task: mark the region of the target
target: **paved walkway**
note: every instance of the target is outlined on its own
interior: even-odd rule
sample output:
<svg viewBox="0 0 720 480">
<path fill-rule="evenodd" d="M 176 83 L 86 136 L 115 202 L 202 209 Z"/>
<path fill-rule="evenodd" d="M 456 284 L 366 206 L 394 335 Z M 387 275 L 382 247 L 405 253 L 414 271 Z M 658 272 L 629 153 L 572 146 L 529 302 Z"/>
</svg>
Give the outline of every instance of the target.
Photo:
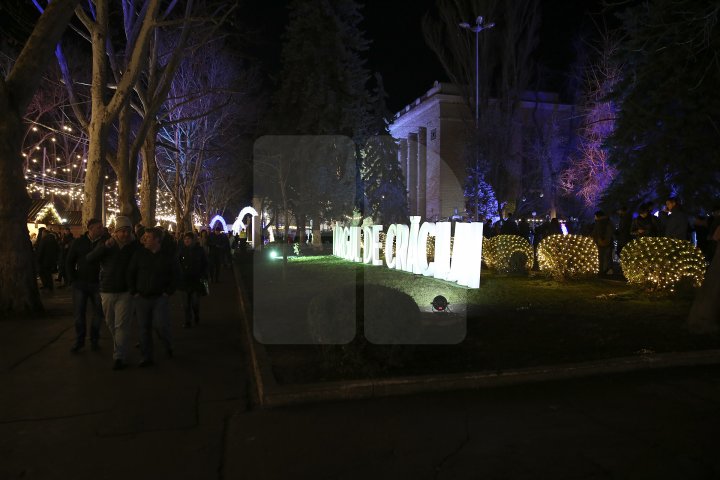
<svg viewBox="0 0 720 480">
<path fill-rule="evenodd" d="M 176 340 L 174 358 L 167 359 L 157 351 L 155 367 L 146 369 L 136 368 L 140 358 L 139 349 L 132 349 L 129 369 L 112 371 L 112 346 L 107 327 L 103 326 L 100 352 L 86 348 L 78 354 L 69 353 L 74 337 L 69 289 L 58 289 L 52 294 L 42 293 L 49 314 L 45 318 L 0 321 L 0 479 L 173 479 L 222 479 L 227 426 L 230 416 L 247 408 L 246 376 L 242 361 L 237 294 L 231 272 L 225 271 L 222 283 L 211 285 L 211 296 L 201 300 L 201 323 L 196 328 L 184 329 L 178 296 L 172 298 L 173 328 Z"/>
<path fill-rule="evenodd" d="M 231 421 L 228 442 L 227 478 L 270 479 L 300 478 L 305 479 L 568 479 L 720 479 L 718 440 L 720 429 L 720 367 L 697 367 L 473 391 L 378 399 L 345 403 L 319 404 L 240 413 Z"/>
<path fill-rule="evenodd" d="M 211 297 L 203 300 L 203 321 L 199 327 L 184 331 L 180 314 L 175 307 L 176 353 L 171 360 L 159 356 L 153 369 L 130 368 L 113 372 L 108 335 L 104 335 L 102 351 L 69 354 L 73 339 L 69 292 L 60 290 L 45 300 L 50 314 L 42 319 L 0 321 L 0 479 L 333 479 L 468 479 L 624 479 L 629 478 L 720 479 L 720 455 L 716 455 L 720 428 L 720 367 L 698 367 L 638 373 L 483 390 L 309 405 L 268 410 L 248 410 L 247 377 L 242 358 L 237 300 L 234 284 L 226 271 L 223 284 L 213 285 Z M 137 350 L 130 364 L 140 361 Z"/>
</svg>

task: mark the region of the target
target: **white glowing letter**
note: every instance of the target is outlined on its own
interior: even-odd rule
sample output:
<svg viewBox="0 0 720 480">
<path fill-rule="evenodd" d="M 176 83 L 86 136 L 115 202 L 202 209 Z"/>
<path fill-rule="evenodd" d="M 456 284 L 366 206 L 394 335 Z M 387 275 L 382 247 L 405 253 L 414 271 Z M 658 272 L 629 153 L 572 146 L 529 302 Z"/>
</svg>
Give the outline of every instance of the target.
<svg viewBox="0 0 720 480">
<path fill-rule="evenodd" d="M 482 227 L 480 223 L 457 223 L 456 225 L 450 274 L 447 279 L 451 281 L 456 281 L 459 285 L 471 288 L 478 288 L 480 280 L 482 237 Z"/>
<path fill-rule="evenodd" d="M 371 227 L 372 248 L 372 264 L 377 266 L 382 265 L 382 261 L 380 258 L 380 251 L 381 243 L 379 239 L 379 235 L 383 228 L 383 225 L 373 225 Z"/>
<path fill-rule="evenodd" d="M 363 227 L 363 237 L 364 241 L 363 256 L 363 263 L 368 264 L 372 261 L 372 254 L 374 246 L 372 233 L 370 225 Z"/>
<path fill-rule="evenodd" d="M 410 225 L 409 232 L 406 264 L 404 270 L 413 273 L 420 273 L 417 271 L 418 249 L 418 244 L 417 239 L 418 239 L 420 216 L 410 216 Z"/>
<path fill-rule="evenodd" d="M 407 270 L 407 255 L 408 251 L 409 229 L 408 225 L 396 224 L 396 259 L 395 268 L 398 270 Z"/>
<path fill-rule="evenodd" d="M 343 258 L 346 260 L 352 261 L 352 238 L 351 231 L 350 227 L 344 227 L 343 237 L 344 247 L 343 254 L 344 252 Z"/>
<path fill-rule="evenodd" d="M 396 235 L 396 226 L 397 225 L 393 224 L 389 226 L 386 236 L 385 247 L 385 260 L 387 267 L 391 269 L 395 267 L 396 259 L 393 255 L 393 243 L 395 239 Z"/>
<path fill-rule="evenodd" d="M 361 227 L 357 226 L 352 226 L 354 227 L 350 227 L 351 241 L 351 249 L 350 256 L 349 260 L 355 262 L 362 262 L 361 249 Z"/>
</svg>

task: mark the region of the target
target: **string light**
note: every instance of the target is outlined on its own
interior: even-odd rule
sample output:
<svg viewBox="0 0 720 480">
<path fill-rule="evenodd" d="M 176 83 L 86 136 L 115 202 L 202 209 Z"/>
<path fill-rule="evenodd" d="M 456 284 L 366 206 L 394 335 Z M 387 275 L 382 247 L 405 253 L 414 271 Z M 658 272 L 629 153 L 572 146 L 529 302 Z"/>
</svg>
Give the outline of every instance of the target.
<svg viewBox="0 0 720 480">
<path fill-rule="evenodd" d="M 598 273 L 599 267 L 598 249 L 593 240 L 589 237 L 572 234 L 568 235 L 554 234 L 543 239 L 538 247 L 538 262 L 540 270 L 548 273 L 557 280 L 561 281 L 573 278 L 577 278 Z"/>
<path fill-rule="evenodd" d="M 662 237 L 643 237 L 632 241 L 624 247 L 621 253 L 621 264 L 623 272 L 629 283 L 651 291 L 670 293 L 674 292 L 683 278 L 689 279 L 694 287 L 702 286 L 707 265 L 702 252 L 688 241 Z"/>
<path fill-rule="evenodd" d="M 43 137 L 40 141 L 34 140 L 24 148 L 28 151 L 20 153 L 26 162 L 26 189 L 29 195 L 45 197 L 51 195 L 71 201 L 76 200 L 82 204 L 84 197 L 84 182 L 83 173 L 87 172 L 87 158 L 80 154 L 73 152 L 63 161 L 64 152 L 60 145 L 74 145 L 73 149 L 82 144 L 87 145 L 87 140 L 81 133 L 69 134 L 75 130 L 70 125 L 61 125 L 56 128 L 30 120 L 32 132 L 42 132 Z M 158 188 L 156 196 L 156 217 L 158 221 L 175 223 L 176 219 L 172 196 L 166 185 Z M 112 218 L 120 213 L 116 181 L 113 186 L 108 184 L 104 193 L 106 210 Z M 200 226 L 202 222 L 198 214 L 193 214 L 193 223 Z M 141 206 L 140 195 L 136 193 L 136 203 Z M 31 157 L 41 151 L 41 160 Z M 62 142 L 63 136 L 70 141 Z M 110 180 L 109 175 L 104 175 L 105 179 Z"/>
<path fill-rule="evenodd" d="M 534 252 L 532 247 L 528 241 L 523 237 L 516 235 L 499 235 L 488 239 L 483 238 L 483 249 L 482 253 L 484 262 L 488 268 L 496 270 L 501 273 L 509 273 L 515 270 L 512 260 L 517 253 L 525 256 L 525 270 L 531 270 L 534 259 Z"/>
</svg>

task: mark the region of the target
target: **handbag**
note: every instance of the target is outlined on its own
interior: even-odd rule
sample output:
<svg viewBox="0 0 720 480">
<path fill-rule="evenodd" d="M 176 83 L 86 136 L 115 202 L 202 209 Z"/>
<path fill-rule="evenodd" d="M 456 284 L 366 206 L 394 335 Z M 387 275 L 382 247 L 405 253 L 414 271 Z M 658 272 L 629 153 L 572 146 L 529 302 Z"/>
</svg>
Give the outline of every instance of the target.
<svg viewBox="0 0 720 480">
<path fill-rule="evenodd" d="M 200 279 L 200 284 L 199 295 L 202 296 L 208 296 L 209 294 L 209 283 L 207 279 Z"/>
</svg>

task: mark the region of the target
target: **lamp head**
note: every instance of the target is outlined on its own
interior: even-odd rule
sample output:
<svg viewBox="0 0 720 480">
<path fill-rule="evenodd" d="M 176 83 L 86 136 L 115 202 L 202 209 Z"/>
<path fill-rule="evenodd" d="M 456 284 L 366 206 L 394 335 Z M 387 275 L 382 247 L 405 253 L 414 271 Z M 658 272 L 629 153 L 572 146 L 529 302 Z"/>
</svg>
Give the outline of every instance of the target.
<svg viewBox="0 0 720 480">
<path fill-rule="evenodd" d="M 444 312 L 448 310 L 449 303 L 445 297 L 441 295 L 437 295 L 431 303 L 434 312 Z"/>
</svg>

